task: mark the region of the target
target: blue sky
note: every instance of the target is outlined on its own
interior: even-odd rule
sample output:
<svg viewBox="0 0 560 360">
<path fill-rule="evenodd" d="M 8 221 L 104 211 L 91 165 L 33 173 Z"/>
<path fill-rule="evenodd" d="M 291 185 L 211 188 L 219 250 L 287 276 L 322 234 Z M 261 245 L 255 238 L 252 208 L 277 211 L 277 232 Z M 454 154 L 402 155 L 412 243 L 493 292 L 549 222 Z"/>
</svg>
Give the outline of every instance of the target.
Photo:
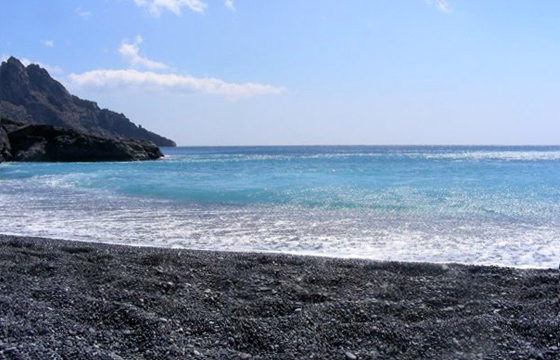
<svg viewBox="0 0 560 360">
<path fill-rule="evenodd" d="M 29 62 L 39 62 L 74 93 L 127 116 L 136 123 L 170 137 L 182 145 L 359 144 L 559 144 L 560 129 L 560 1 L 469 0 L 321 0 L 252 1 L 248 0 L 25 0 L 0 0 L 0 54 L 3 58 L 12 55 Z"/>
</svg>

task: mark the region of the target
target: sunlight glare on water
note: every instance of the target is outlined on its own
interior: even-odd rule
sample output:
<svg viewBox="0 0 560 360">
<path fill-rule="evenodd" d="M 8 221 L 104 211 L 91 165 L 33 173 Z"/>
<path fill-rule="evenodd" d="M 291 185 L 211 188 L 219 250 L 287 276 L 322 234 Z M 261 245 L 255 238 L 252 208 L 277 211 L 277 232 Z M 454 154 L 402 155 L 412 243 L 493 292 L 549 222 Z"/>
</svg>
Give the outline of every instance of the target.
<svg viewBox="0 0 560 360">
<path fill-rule="evenodd" d="M 237 147 L 233 148 L 167 148 L 164 161 L 121 163 L 45 163 L 39 164 L 13 163 L 0 165 L 0 226 L 3 233 L 141 245 L 239 251 L 268 251 L 343 257 L 359 257 L 383 260 L 474 263 L 524 267 L 558 267 L 560 255 L 560 147 Z"/>
</svg>

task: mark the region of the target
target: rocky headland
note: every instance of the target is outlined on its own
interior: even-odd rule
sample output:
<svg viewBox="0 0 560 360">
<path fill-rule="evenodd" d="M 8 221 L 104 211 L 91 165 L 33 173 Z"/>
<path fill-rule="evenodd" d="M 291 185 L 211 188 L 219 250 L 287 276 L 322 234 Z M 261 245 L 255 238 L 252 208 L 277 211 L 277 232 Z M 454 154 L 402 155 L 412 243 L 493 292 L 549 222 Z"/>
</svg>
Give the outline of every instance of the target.
<svg viewBox="0 0 560 360">
<path fill-rule="evenodd" d="M 75 131 L 87 136 L 93 136 L 101 138 L 123 138 L 150 141 L 159 146 L 176 146 L 175 142 L 135 124 L 130 121 L 125 115 L 101 108 L 94 102 L 81 99 L 69 93 L 63 85 L 51 77 L 46 70 L 35 64 L 24 66 L 18 59 L 11 57 L 0 65 L 0 116 L 19 122 L 41 125 L 50 125 Z"/>
<path fill-rule="evenodd" d="M 17 122 L 0 117 L 0 161 L 44 162 L 111 161 L 133 161 L 158 159 L 163 156 L 159 148 L 151 141 L 119 138 L 104 138 L 85 134 L 75 131 L 49 125 L 40 125 Z"/>
</svg>

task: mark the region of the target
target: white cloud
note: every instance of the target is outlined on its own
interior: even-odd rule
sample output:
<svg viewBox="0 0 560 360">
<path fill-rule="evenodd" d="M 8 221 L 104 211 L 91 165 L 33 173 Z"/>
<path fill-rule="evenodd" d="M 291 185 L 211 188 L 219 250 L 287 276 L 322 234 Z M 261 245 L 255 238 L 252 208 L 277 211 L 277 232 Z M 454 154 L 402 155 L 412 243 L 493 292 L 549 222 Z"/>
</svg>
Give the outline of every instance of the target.
<svg viewBox="0 0 560 360">
<path fill-rule="evenodd" d="M 233 0 L 225 0 L 224 2 L 224 6 L 229 9 L 229 10 L 234 11 L 236 10 L 235 5 Z"/>
<path fill-rule="evenodd" d="M 43 41 L 43 44 L 46 46 L 50 47 L 54 47 L 55 44 L 53 40 L 45 40 L 47 41 Z"/>
<path fill-rule="evenodd" d="M 148 59 L 139 55 L 139 46 L 143 41 L 142 37 L 138 35 L 133 43 L 128 43 L 127 40 L 123 40 L 120 47 L 119 47 L 118 51 L 122 59 L 131 66 L 136 67 L 140 66 L 152 70 L 164 70 L 168 68 L 166 64 Z"/>
<path fill-rule="evenodd" d="M 452 11 L 450 6 L 449 5 L 446 0 L 424 0 L 428 3 L 437 6 L 440 10 L 444 12 L 448 12 L 448 13 Z"/>
<path fill-rule="evenodd" d="M 192 93 L 214 94 L 221 95 L 234 99 L 247 96 L 271 94 L 280 94 L 286 89 L 264 84 L 254 83 L 229 83 L 219 79 L 213 78 L 198 78 L 184 75 L 168 74 L 163 74 L 152 72 L 143 72 L 131 69 L 125 70 L 101 70 L 103 69 L 86 72 L 81 74 L 70 74 L 68 77 L 69 85 L 82 88 L 93 88 L 109 90 L 113 89 L 117 90 L 128 89 L 143 91 L 152 91 L 159 92 L 164 91 L 187 94 Z"/>
<path fill-rule="evenodd" d="M 141 36 L 137 36 L 133 43 L 123 39 L 118 51 L 121 57 L 127 64 L 134 68 L 113 70 L 107 69 L 98 69 L 79 74 L 71 74 L 66 77 L 66 82 L 69 87 L 78 88 L 101 89 L 107 91 L 121 91 L 127 89 L 145 92 L 166 92 L 180 94 L 200 93 L 222 95 L 232 99 L 256 95 L 277 94 L 284 92 L 285 88 L 275 87 L 270 85 L 250 82 L 246 83 L 231 83 L 220 79 L 207 77 L 201 78 L 174 73 L 175 70 L 163 63 L 154 61 L 140 55 L 139 47 L 143 40 Z M 142 72 L 138 67 L 148 69 Z M 163 74 L 160 70 L 165 70 Z"/>
<path fill-rule="evenodd" d="M 134 0 L 134 3 L 139 7 L 144 8 L 150 13 L 156 17 L 160 17 L 162 10 L 167 10 L 173 13 L 178 16 L 182 16 L 182 8 L 186 7 L 195 12 L 203 13 L 207 6 L 207 4 L 200 0 Z"/>
<path fill-rule="evenodd" d="M 93 14 L 92 12 L 83 10 L 79 7 L 76 10 L 76 12 L 82 19 L 87 20 L 93 16 Z"/>
</svg>

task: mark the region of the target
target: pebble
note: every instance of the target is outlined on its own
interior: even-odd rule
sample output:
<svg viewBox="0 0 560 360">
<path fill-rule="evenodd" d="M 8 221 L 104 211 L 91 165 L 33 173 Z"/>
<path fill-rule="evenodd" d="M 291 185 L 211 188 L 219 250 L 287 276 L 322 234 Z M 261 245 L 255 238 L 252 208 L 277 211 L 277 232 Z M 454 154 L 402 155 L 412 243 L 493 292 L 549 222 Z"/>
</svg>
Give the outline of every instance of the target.
<svg viewBox="0 0 560 360">
<path fill-rule="evenodd" d="M 1 303 L 10 306 L 0 314 L 0 360 L 6 355 L 7 347 L 15 343 L 21 344 L 14 356 L 23 359 L 54 359 L 50 352 L 41 357 L 30 357 L 23 351 L 48 351 L 42 349 L 58 349 L 73 354 L 75 359 L 97 358 L 91 354 L 121 360 L 112 351 L 127 359 L 141 353 L 147 358 L 172 360 L 226 358 L 251 360 L 282 357 L 287 353 L 293 353 L 297 359 L 324 359 L 330 355 L 339 360 L 383 359 L 398 358 L 400 347 L 388 335 L 394 333 L 416 351 L 428 354 L 431 346 L 458 358 L 473 357 L 479 359 L 555 359 L 558 354 L 557 335 L 553 330 L 543 337 L 533 326 L 543 318 L 553 318 L 559 314 L 555 308 L 524 303 L 518 307 L 528 310 L 511 312 L 521 317 L 524 326 L 519 326 L 520 341 L 511 342 L 511 326 L 503 322 L 508 315 L 492 314 L 497 305 L 484 295 L 479 301 L 468 302 L 471 294 L 456 299 L 466 307 L 460 311 L 461 305 L 450 306 L 446 299 L 456 295 L 447 293 L 462 284 L 451 284 L 447 290 L 447 278 L 436 271 L 434 290 L 429 275 L 425 283 L 419 284 L 416 277 L 410 278 L 398 273 L 395 288 L 405 307 L 388 295 L 390 290 L 377 289 L 377 285 L 389 280 L 400 267 L 391 266 L 387 272 L 381 264 L 356 269 L 360 277 L 344 283 L 340 289 L 322 284 L 295 283 L 293 273 L 312 275 L 319 265 L 309 268 L 289 264 L 300 259 L 288 257 L 279 275 L 268 275 L 259 283 L 246 283 L 243 277 L 235 281 L 215 282 L 217 275 L 237 279 L 237 274 L 224 264 L 224 268 L 200 267 L 188 260 L 169 264 L 169 275 L 179 289 L 186 290 L 158 301 L 152 284 L 166 284 L 156 275 L 152 266 L 129 265 L 130 271 L 113 270 L 121 262 L 133 264 L 139 257 L 129 258 L 116 256 L 103 260 L 103 268 L 85 261 L 87 279 L 112 281 L 105 286 L 107 303 L 89 293 L 95 289 L 70 287 L 70 296 L 63 291 L 66 282 L 75 284 L 74 275 L 83 280 L 84 275 L 69 268 L 54 279 L 28 275 L 29 289 L 12 286 L 11 282 L 20 278 L 23 273 L 3 275 L 13 293 L 4 293 Z M 471 309 L 477 318 L 465 316 L 466 324 L 481 321 L 487 333 L 481 335 L 494 338 L 495 348 L 471 354 L 467 344 L 473 344 L 479 336 L 456 328 L 450 333 L 446 330 Z M 527 286 L 527 294 L 515 289 L 515 294 L 531 296 L 533 290 L 540 288 L 547 289 L 548 298 L 557 296 L 556 273 L 540 275 L 530 270 L 532 282 L 519 281 Z M 51 296 L 54 303 L 75 301 L 74 314 L 67 319 L 61 316 L 69 310 L 55 307 L 54 313 L 46 312 L 44 303 L 35 299 L 28 300 L 29 290 Z M 365 320 L 371 334 L 380 334 L 373 347 L 360 331 L 351 331 L 339 338 L 336 332 L 346 325 L 345 321 Z M 298 291 L 300 286 L 306 293 L 324 293 L 333 299 L 326 304 L 315 303 L 315 298 L 291 297 L 292 287 Z M 426 316 L 421 323 L 394 321 L 393 314 Z M 312 340 L 335 335 L 340 342 L 327 349 Z M 479 276 L 470 273 L 468 268 L 457 268 L 458 278 L 466 278 L 468 284 Z M 382 276 L 374 281 L 370 291 L 363 289 L 364 277 L 376 277 L 378 267 Z M 136 269 L 140 275 L 146 270 L 147 283 L 129 280 Z M 416 329 L 434 334 L 433 341 L 416 338 Z M 332 271 L 322 265 L 327 279 L 340 275 L 335 266 Z M 258 352 L 251 344 L 256 333 L 263 342 Z M 426 292 L 419 295 L 406 286 L 409 282 Z M 482 268 L 482 281 L 491 283 L 486 274 L 495 270 Z M 222 294 L 223 302 L 206 302 L 207 298 Z M 281 299 L 266 298 L 277 289 L 281 289 Z M 24 323 L 12 315 L 29 311 Z M 54 288 L 61 291 L 51 291 L 50 280 L 59 281 Z M 509 280 L 507 269 L 500 269 L 503 278 Z M 169 305 L 182 311 L 173 316 Z M 259 273 L 259 269 L 249 268 L 247 274 Z M 0 240 L 0 255 L 7 251 Z M 437 292 L 439 281 L 446 290 Z M 435 354 L 425 359 L 436 360 L 440 357 Z M 444 316 L 440 316 L 446 306 L 450 311 Z M 107 310 L 115 313 L 114 317 L 107 317 Z M 5 290 L 7 285 L 0 282 L 0 290 Z M 84 318 L 81 323 L 75 321 L 75 317 Z M 501 289 L 505 287 L 499 284 L 490 284 Z M 235 271 L 237 262 L 233 261 L 231 266 Z M 412 302 L 408 302 L 406 296 L 413 296 Z M 195 285 L 185 285 L 184 279 Z M 469 350 L 463 354 L 454 350 Z M 269 288 L 270 292 L 256 292 Z M 544 293 L 535 295 L 540 300 Z M 238 308 L 244 311 L 232 314 Z M 287 284 L 278 286 L 275 281 Z M 208 289 L 209 284 L 217 288 Z"/>
</svg>

